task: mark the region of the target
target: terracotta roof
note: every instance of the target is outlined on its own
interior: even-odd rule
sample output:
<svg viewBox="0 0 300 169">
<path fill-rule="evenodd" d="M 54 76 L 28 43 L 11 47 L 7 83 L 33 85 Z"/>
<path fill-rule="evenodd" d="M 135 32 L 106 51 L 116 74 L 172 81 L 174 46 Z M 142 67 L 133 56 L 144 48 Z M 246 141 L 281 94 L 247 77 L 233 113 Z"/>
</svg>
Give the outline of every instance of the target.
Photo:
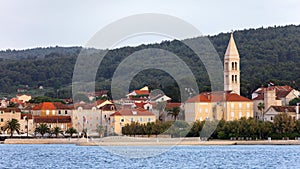
<svg viewBox="0 0 300 169">
<path fill-rule="evenodd" d="M 33 107 L 32 110 L 51 110 L 66 109 L 71 109 L 71 107 L 65 105 L 59 102 L 45 102 L 41 103 Z"/>
<path fill-rule="evenodd" d="M 148 103 L 144 102 L 140 102 L 142 103 L 134 103 L 137 108 L 144 108 L 144 105 Z"/>
<path fill-rule="evenodd" d="M 296 106 L 271 106 L 267 111 L 272 108 L 276 111 L 279 112 L 296 112 Z"/>
<path fill-rule="evenodd" d="M 21 112 L 22 111 L 18 108 L 12 107 L 9 107 L 5 108 L 0 108 L 0 111 L 9 112 L 13 111 L 17 112 Z"/>
<path fill-rule="evenodd" d="M 265 88 L 263 87 L 257 89 L 254 93 L 257 93 L 258 95 L 257 97 L 252 100 L 262 100 L 264 99 L 264 95 L 263 94 L 265 90 L 266 90 L 270 91 L 275 90 L 276 94 L 276 99 L 279 100 L 282 98 L 285 98 L 293 89 L 292 87 L 285 85 L 287 86 L 270 86 Z"/>
<path fill-rule="evenodd" d="M 186 102 L 190 103 L 195 102 L 215 102 L 226 101 L 235 101 L 240 102 L 247 101 L 251 101 L 251 100 L 245 97 L 239 95 L 235 93 L 224 92 L 220 91 L 221 92 L 204 92 L 187 100 Z"/>
<path fill-rule="evenodd" d="M 149 95 L 149 91 L 147 90 L 134 90 L 134 92 L 138 95 Z"/>
<path fill-rule="evenodd" d="M 179 107 L 181 106 L 181 103 L 167 103 L 166 106 L 166 108 L 170 108 Z"/>
<path fill-rule="evenodd" d="M 22 120 L 25 116 L 29 118 L 27 119 L 32 119 L 32 114 L 28 113 L 29 114 L 23 113 L 25 114 L 21 114 L 21 118 Z"/>
<path fill-rule="evenodd" d="M 144 109 L 123 109 L 119 110 L 111 115 L 112 116 L 134 116 L 132 115 L 137 116 L 154 116 L 154 114 Z"/>
<path fill-rule="evenodd" d="M 69 116 L 33 116 L 34 122 L 35 123 L 71 123 L 71 117 Z"/>
</svg>

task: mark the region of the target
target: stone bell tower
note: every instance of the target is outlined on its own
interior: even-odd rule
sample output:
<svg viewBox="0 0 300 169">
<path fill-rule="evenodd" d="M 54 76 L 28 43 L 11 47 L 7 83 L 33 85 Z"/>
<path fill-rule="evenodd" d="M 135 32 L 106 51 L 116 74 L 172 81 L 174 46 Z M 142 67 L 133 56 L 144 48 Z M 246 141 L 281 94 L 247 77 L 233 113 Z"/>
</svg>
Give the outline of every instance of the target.
<svg viewBox="0 0 300 169">
<path fill-rule="evenodd" d="M 240 59 L 237 47 L 236 46 L 233 35 L 233 33 L 232 32 L 227 49 L 224 58 L 224 91 L 231 91 L 239 95 L 240 95 Z"/>
</svg>

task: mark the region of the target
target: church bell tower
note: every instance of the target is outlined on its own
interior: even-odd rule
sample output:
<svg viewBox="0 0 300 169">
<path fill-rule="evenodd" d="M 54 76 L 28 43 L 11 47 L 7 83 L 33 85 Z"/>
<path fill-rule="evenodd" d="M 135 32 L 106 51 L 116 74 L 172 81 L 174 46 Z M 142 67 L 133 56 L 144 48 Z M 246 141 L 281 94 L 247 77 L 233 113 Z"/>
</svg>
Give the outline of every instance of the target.
<svg viewBox="0 0 300 169">
<path fill-rule="evenodd" d="M 240 60 L 238 50 L 237 48 L 234 39 L 233 34 L 232 32 L 227 49 L 224 58 L 224 91 L 230 91 L 240 95 Z"/>
</svg>

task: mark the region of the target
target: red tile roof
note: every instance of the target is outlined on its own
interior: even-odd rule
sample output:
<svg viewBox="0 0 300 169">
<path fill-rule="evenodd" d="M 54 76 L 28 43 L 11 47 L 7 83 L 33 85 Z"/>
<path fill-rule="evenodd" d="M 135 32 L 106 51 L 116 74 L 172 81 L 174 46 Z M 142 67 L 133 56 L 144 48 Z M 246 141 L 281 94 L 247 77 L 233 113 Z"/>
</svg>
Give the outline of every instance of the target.
<svg viewBox="0 0 300 169">
<path fill-rule="evenodd" d="M 70 107 L 65 105 L 59 102 L 45 102 L 41 103 L 33 107 L 32 110 L 55 110 L 62 109 L 66 109 L 68 110 L 72 108 Z"/>
<path fill-rule="evenodd" d="M 25 116 L 29 118 L 27 119 L 32 119 L 32 114 L 21 114 L 21 118 L 22 120 Z"/>
<path fill-rule="evenodd" d="M 181 106 L 181 103 L 167 103 L 166 106 L 166 108 L 170 108 L 179 107 Z"/>
<path fill-rule="evenodd" d="M 144 105 L 148 103 L 142 102 L 140 103 L 133 103 L 135 104 L 137 108 L 144 108 Z"/>
<path fill-rule="evenodd" d="M 0 111 L 9 112 L 15 111 L 16 112 L 20 112 L 22 111 L 18 108 L 12 107 L 9 107 L 5 108 L 0 108 Z"/>
<path fill-rule="evenodd" d="M 251 101 L 251 100 L 247 98 L 234 93 L 224 92 L 203 92 L 198 95 L 191 98 L 186 101 L 186 102 L 190 103 L 195 102 L 214 102 L 227 101 L 231 101 L 236 102 L 234 101 L 240 102 L 247 101 Z"/>
<path fill-rule="evenodd" d="M 149 91 L 147 90 L 134 90 L 134 92 L 138 95 L 149 95 Z"/>
<path fill-rule="evenodd" d="M 253 92 L 258 94 L 258 96 L 252 100 L 262 100 L 264 99 L 264 95 L 263 94 L 265 90 L 272 91 L 270 90 L 275 90 L 276 94 L 276 99 L 279 100 L 282 98 L 285 98 L 293 89 L 292 87 L 285 85 L 287 86 L 273 86 L 265 87 L 267 88 L 262 87 L 256 90 L 257 91 Z"/>
<path fill-rule="evenodd" d="M 290 112 L 296 112 L 296 106 L 271 106 L 268 110 L 272 108 L 276 111 L 279 112 L 287 112 L 285 111 Z"/>
<path fill-rule="evenodd" d="M 154 114 L 144 109 L 122 109 L 120 110 L 119 110 L 111 115 L 112 116 L 154 116 Z"/>
</svg>

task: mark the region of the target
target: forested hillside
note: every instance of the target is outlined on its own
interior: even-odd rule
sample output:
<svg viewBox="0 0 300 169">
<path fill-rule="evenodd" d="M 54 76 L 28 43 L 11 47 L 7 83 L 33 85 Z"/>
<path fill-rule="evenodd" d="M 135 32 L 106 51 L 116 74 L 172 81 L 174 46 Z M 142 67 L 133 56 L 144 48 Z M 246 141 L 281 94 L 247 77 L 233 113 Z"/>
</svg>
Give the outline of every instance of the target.
<svg viewBox="0 0 300 169">
<path fill-rule="evenodd" d="M 296 88 L 300 89 L 300 26 L 292 26 L 253 29 L 237 31 L 234 34 L 236 43 L 239 50 L 241 61 L 241 94 L 245 96 L 249 97 L 251 92 L 258 87 L 271 81 L 277 85 L 290 85 Z M 9 93 L 14 93 L 19 88 L 23 88 L 27 85 L 32 88 L 42 85 L 51 90 L 46 95 L 50 95 L 59 91 L 58 97 L 70 97 L 70 85 L 72 81 L 72 75 L 77 56 L 82 48 L 78 47 L 65 48 L 61 47 L 53 47 L 51 48 L 40 48 L 18 51 L 12 50 L 0 51 L 0 91 L 3 96 Z M 101 64 L 97 76 L 97 89 L 110 89 L 110 79 L 118 65 L 121 61 L 129 55 L 142 49 L 151 48 L 159 48 L 167 50 L 174 53 L 186 62 L 196 76 L 200 91 L 206 91 L 210 90 L 210 84 L 204 66 L 191 50 L 180 41 L 175 40 L 173 41 L 165 41 L 159 44 L 141 45 L 137 47 L 126 47 L 118 49 L 110 50 Z M 167 94 L 173 97 L 175 101 L 179 100 L 178 96 L 179 92 L 176 83 L 170 76 L 163 72 L 158 70 L 147 70 L 138 74 L 131 83 L 131 89 L 138 88 L 144 85 L 148 85 L 152 88 L 160 88 Z M 230 35 L 229 33 L 222 33 L 215 36 L 208 36 L 222 60 Z"/>
</svg>

